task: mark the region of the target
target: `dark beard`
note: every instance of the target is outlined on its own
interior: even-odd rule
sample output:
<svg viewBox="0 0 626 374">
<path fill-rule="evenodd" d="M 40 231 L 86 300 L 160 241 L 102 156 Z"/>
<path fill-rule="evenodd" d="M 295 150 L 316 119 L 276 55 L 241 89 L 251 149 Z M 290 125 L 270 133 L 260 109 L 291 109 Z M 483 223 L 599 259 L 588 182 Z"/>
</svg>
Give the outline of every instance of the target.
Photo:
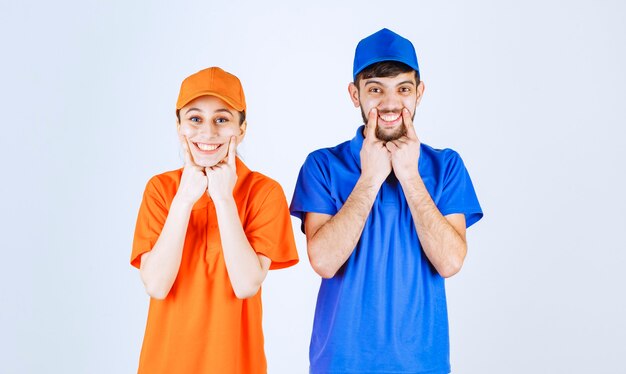
<svg viewBox="0 0 626 374">
<path fill-rule="evenodd" d="M 390 134 L 383 132 L 379 126 L 376 126 L 375 133 L 376 138 L 384 142 L 396 140 L 406 135 L 407 134 L 406 127 L 403 120 L 401 126 L 394 132 Z M 368 121 L 368 117 L 365 114 L 361 106 L 361 112 L 364 124 L 367 125 Z M 412 121 L 414 119 L 415 113 L 414 113 L 412 117 Z"/>
</svg>

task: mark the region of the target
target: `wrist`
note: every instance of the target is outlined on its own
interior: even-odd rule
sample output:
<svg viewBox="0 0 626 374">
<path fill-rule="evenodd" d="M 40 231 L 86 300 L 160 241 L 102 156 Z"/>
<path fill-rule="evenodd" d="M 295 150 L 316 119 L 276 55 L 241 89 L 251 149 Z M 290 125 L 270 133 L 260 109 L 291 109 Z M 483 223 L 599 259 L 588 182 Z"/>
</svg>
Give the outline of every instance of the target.
<svg viewBox="0 0 626 374">
<path fill-rule="evenodd" d="M 361 175 L 357 181 L 355 188 L 358 186 L 367 190 L 377 193 L 385 179 L 380 177 L 365 175 Z"/>
<path fill-rule="evenodd" d="M 210 196 L 216 208 L 225 207 L 229 205 L 230 204 L 234 204 L 234 198 L 231 193 L 231 195 L 221 196 Z"/>
<path fill-rule="evenodd" d="M 421 176 L 417 170 L 414 171 L 410 173 L 396 173 L 396 176 L 401 184 L 402 185 L 410 185 L 415 186 L 424 185 L 423 181 L 421 177 Z"/>
<path fill-rule="evenodd" d="M 186 211 L 191 211 L 196 201 L 192 201 L 180 195 L 176 194 L 173 199 L 171 205 L 170 210 L 177 210 L 175 209 Z"/>
</svg>

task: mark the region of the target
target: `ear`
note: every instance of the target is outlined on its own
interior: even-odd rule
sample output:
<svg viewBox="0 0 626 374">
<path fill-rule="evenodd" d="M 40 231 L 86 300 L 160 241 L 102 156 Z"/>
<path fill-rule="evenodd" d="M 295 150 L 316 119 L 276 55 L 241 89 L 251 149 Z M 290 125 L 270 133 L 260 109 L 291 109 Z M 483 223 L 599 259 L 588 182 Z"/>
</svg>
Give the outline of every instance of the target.
<svg viewBox="0 0 626 374">
<path fill-rule="evenodd" d="M 247 120 L 243 120 L 245 121 L 240 125 L 240 133 L 237 137 L 237 144 L 240 144 L 245 136 L 247 128 Z"/>
<path fill-rule="evenodd" d="M 419 85 L 417 87 L 416 92 L 417 90 L 416 107 L 420 104 L 420 103 L 424 93 L 425 89 L 425 85 L 423 81 L 420 81 Z"/>
<path fill-rule="evenodd" d="M 358 87 L 352 82 L 350 82 L 348 88 L 349 93 L 351 101 L 353 102 L 355 108 L 361 107 L 360 106 L 359 93 Z"/>
</svg>

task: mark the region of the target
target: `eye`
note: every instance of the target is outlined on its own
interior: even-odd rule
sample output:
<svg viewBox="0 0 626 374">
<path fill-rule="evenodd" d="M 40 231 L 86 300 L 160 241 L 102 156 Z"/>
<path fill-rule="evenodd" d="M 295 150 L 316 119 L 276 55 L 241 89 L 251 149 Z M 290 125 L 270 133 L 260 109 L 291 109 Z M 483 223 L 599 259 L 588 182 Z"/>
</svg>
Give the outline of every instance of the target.
<svg viewBox="0 0 626 374">
<path fill-rule="evenodd" d="M 373 87 L 369 89 L 369 92 L 374 93 L 380 93 L 383 91 L 379 88 L 377 87 Z"/>
<path fill-rule="evenodd" d="M 189 117 L 189 121 L 195 123 L 199 123 L 203 120 L 198 116 L 191 116 L 193 117 Z"/>
<path fill-rule="evenodd" d="M 402 87 L 398 90 L 402 93 L 408 93 L 412 92 L 411 88 L 409 87 Z"/>
<path fill-rule="evenodd" d="M 215 119 L 215 123 L 220 125 L 225 124 L 229 122 L 229 119 L 225 117 L 218 117 Z"/>
</svg>

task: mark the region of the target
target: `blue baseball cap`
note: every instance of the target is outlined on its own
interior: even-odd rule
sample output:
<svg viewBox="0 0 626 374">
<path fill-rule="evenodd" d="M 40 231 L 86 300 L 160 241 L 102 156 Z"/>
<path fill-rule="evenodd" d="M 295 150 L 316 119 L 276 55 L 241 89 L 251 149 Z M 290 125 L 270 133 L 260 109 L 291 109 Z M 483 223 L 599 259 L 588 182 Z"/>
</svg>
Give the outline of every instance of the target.
<svg viewBox="0 0 626 374">
<path fill-rule="evenodd" d="M 356 82 L 356 76 L 365 68 L 375 63 L 385 61 L 397 61 L 407 65 L 419 72 L 419 68 L 416 53 L 413 44 L 407 39 L 386 28 L 384 28 L 379 31 L 361 40 L 356 47 L 353 70 L 353 77 Z"/>
</svg>

